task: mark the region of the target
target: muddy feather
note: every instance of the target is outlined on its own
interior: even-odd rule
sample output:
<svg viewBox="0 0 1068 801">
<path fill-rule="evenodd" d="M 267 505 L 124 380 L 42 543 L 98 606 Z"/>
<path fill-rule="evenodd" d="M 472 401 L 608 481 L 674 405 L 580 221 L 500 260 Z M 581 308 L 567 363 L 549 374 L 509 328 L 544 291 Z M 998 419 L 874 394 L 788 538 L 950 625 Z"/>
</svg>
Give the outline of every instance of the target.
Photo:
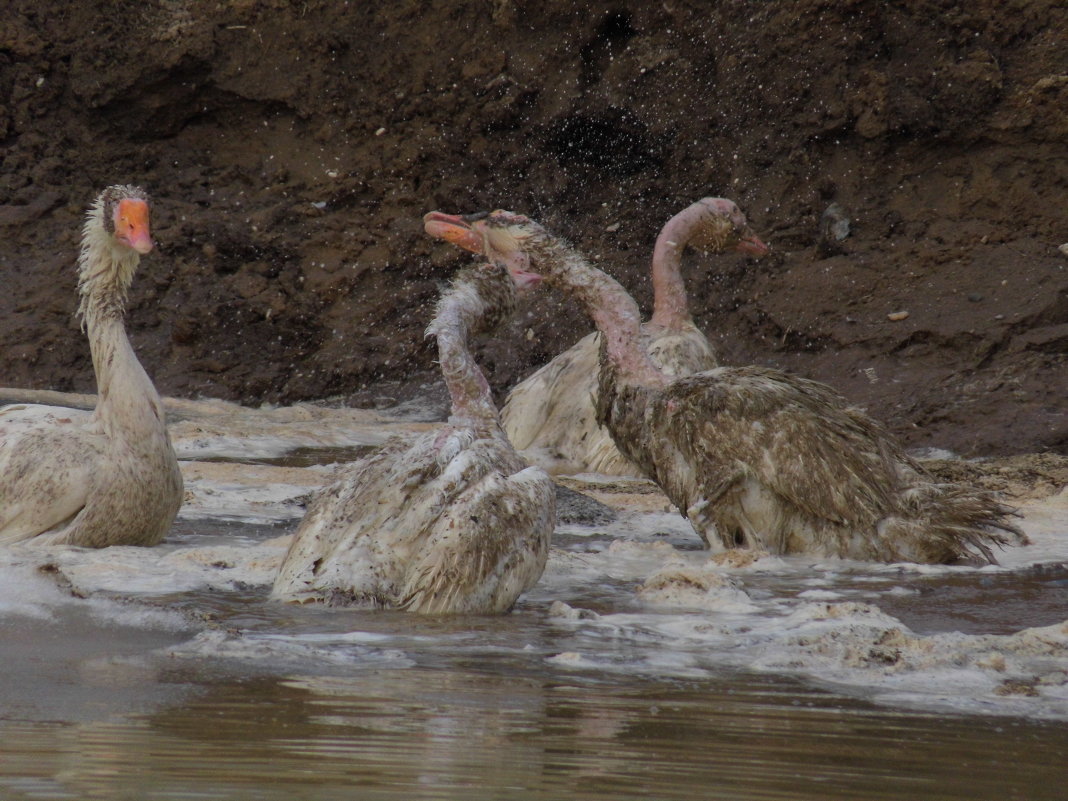
<svg viewBox="0 0 1068 801">
<path fill-rule="evenodd" d="M 272 593 L 278 600 L 327 602 L 339 596 L 355 607 L 403 609 L 424 614 L 505 612 L 538 580 L 545 566 L 555 518 L 555 492 L 551 480 L 541 469 L 527 466 L 501 431 L 488 386 L 466 344 L 469 333 L 494 327 L 514 308 L 514 287 L 505 270 L 484 266 L 461 272 L 441 298 L 427 333 L 437 338 L 440 363 L 453 406 L 448 424 L 413 440 L 395 439 L 375 454 L 346 468 L 339 479 L 313 500 L 284 561 Z"/>
</svg>

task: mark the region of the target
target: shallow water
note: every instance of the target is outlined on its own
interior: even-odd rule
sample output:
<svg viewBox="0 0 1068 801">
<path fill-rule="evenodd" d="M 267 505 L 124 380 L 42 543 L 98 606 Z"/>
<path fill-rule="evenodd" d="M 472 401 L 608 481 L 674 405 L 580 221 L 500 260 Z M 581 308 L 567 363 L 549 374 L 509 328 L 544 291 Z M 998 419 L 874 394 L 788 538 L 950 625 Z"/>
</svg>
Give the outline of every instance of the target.
<svg viewBox="0 0 1068 801">
<path fill-rule="evenodd" d="M 4 664 L 15 673 L 5 684 L 0 740 L 0 793 L 4 798 L 273 799 L 404 798 L 804 799 L 1062 798 L 1068 727 L 1058 722 L 897 710 L 782 677 L 731 669 L 697 679 L 663 678 L 547 667 L 546 656 L 577 647 L 582 635 L 547 624 L 539 604 L 523 604 L 512 616 L 424 619 L 397 613 L 360 613 L 267 604 L 263 589 L 224 594 L 199 592 L 160 596 L 153 603 L 202 616 L 201 624 L 185 626 L 176 615 L 169 625 L 90 612 L 75 603 L 44 624 L 5 627 Z M 627 645 L 606 643 L 604 647 L 625 661 Z"/>
<path fill-rule="evenodd" d="M 316 454 L 305 442 L 269 442 L 261 455 L 243 447 L 234 464 L 186 465 L 190 498 L 168 541 L 156 549 L 14 549 L 0 557 L 0 657 L 8 675 L 0 688 L 0 799 L 209 799 L 461 798 L 766 799 L 1062 798 L 1068 742 L 1068 498 L 1029 506 L 1027 524 L 1035 545 L 1005 551 L 999 568 L 932 567 L 766 557 L 745 564 L 715 563 L 687 526 L 640 483 L 602 493 L 596 478 L 577 485 L 616 509 L 600 516 L 584 507 L 559 527 L 545 578 L 508 616 L 435 618 L 276 604 L 266 600 L 271 580 L 301 512 L 301 498 L 331 475 L 309 463 L 337 461 L 339 448 L 363 447 L 351 437 Z"/>
<path fill-rule="evenodd" d="M 1063 763 L 1068 737 L 1063 726 L 1015 721 L 895 712 L 780 680 L 730 675 L 706 682 L 564 680 L 558 677 L 505 674 L 483 660 L 462 669 L 446 667 L 356 671 L 344 676 L 206 676 L 188 669 L 163 670 L 158 681 L 192 689 L 184 701 L 166 703 L 153 712 L 82 722 L 9 722 L 0 726 L 0 787 L 5 798 L 267 799 L 408 798 L 774 799 L 1063 798 Z"/>
</svg>

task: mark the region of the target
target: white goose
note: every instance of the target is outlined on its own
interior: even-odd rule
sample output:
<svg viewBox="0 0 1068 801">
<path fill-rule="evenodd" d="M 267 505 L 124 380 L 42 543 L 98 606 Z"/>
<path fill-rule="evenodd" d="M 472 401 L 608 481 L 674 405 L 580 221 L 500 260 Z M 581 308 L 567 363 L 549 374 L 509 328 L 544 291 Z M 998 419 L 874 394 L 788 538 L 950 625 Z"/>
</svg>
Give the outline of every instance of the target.
<svg viewBox="0 0 1068 801">
<path fill-rule="evenodd" d="M 498 613 L 508 611 L 522 592 L 532 587 L 543 573 L 555 520 L 555 488 L 545 471 L 526 465 L 501 431 L 488 384 L 467 347 L 468 334 L 494 327 L 514 310 L 516 286 L 506 271 L 491 264 L 461 272 L 442 296 L 427 334 L 436 336 L 441 368 L 452 403 L 451 416 L 442 430 L 425 434 L 414 441 L 394 440 L 377 453 L 348 467 L 340 479 L 313 499 L 283 563 L 272 592 L 275 599 L 367 608 L 401 609 L 421 613 Z M 521 285 L 538 279 L 530 275 L 514 279 Z"/>
<path fill-rule="evenodd" d="M 162 539 L 177 513 L 183 496 L 183 482 L 167 432 L 160 398 L 132 349 L 123 325 L 126 296 L 141 256 L 153 248 L 149 230 L 149 199 L 140 187 L 114 185 L 103 191 L 89 210 L 83 231 L 79 265 L 80 316 L 87 331 L 98 388 L 98 404 L 92 413 L 49 406 L 15 405 L 0 410 L 0 544 L 30 539 L 88 547 L 116 545 L 154 545 Z"/>
<path fill-rule="evenodd" d="M 502 426 L 515 447 L 530 461 L 552 472 L 597 472 L 612 475 L 642 476 L 641 470 L 619 452 L 607 430 L 596 422 L 595 404 L 599 373 L 598 356 L 600 335 L 594 331 L 512 388 L 501 411 Z M 654 246 L 651 271 L 654 294 L 654 314 L 640 329 L 651 358 L 664 373 L 677 377 L 719 366 L 713 348 L 691 317 L 681 270 L 682 254 L 688 245 L 716 254 L 732 250 L 757 256 L 765 254 L 768 249 L 750 227 L 737 205 L 728 199 L 711 197 L 699 200 L 671 218 L 663 227 Z"/>
</svg>

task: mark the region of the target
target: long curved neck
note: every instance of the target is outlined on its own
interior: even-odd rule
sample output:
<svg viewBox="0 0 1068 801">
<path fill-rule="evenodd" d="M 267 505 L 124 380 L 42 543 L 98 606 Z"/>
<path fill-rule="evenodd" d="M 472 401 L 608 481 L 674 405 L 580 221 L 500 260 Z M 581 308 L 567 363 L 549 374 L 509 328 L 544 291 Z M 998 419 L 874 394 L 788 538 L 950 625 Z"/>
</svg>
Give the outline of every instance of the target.
<svg viewBox="0 0 1068 801">
<path fill-rule="evenodd" d="M 440 366 L 451 401 L 451 418 L 470 423 L 492 426 L 497 425 L 497 412 L 487 380 L 475 361 L 468 347 L 468 336 L 488 311 L 487 302 L 470 283 L 458 281 L 441 297 L 434 318 L 427 330 L 427 335 L 434 335 L 437 340 Z"/>
<path fill-rule="evenodd" d="M 697 229 L 706 219 L 707 210 L 700 200 L 673 216 L 662 228 L 654 246 L 652 265 L 652 280 L 654 292 L 654 312 L 649 322 L 654 325 L 674 330 L 680 329 L 693 322 L 689 312 L 687 295 L 681 271 L 682 254 Z"/>
<path fill-rule="evenodd" d="M 131 249 L 115 245 L 104 229 L 99 215 L 90 212 L 83 234 L 83 243 L 79 259 L 79 289 L 81 300 L 79 309 L 89 341 L 98 388 L 98 400 L 95 414 L 109 431 L 158 429 L 163 420 L 163 410 L 159 396 L 136 356 L 126 334 L 123 321 L 127 291 L 140 256 Z"/>
<path fill-rule="evenodd" d="M 656 367 L 642 344 L 640 330 L 641 319 L 637 304 L 619 283 L 602 271 L 592 266 L 577 252 L 562 242 L 556 240 L 542 257 L 553 282 L 561 285 L 582 304 L 605 339 L 606 353 L 621 377 L 632 383 L 654 387 L 666 385 L 671 380 Z"/>
</svg>

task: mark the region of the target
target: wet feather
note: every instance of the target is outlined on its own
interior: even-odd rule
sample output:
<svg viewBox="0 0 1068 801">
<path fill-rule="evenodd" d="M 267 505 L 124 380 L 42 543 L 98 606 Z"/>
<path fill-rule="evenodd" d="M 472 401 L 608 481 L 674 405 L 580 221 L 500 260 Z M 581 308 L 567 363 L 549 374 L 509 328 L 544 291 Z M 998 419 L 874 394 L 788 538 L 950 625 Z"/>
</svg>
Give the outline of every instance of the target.
<svg viewBox="0 0 1068 801">
<path fill-rule="evenodd" d="M 503 270 L 487 266 L 461 272 L 441 299 L 428 333 L 437 337 L 440 362 L 452 402 L 452 416 L 442 429 L 411 440 L 394 439 L 377 453 L 346 468 L 338 481 L 314 498 L 285 559 L 273 589 L 273 597 L 283 600 L 363 607 L 401 609 L 425 614 L 506 612 L 521 594 L 535 584 L 544 569 L 555 518 L 555 489 L 543 470 L 527 466 L 500 430 L 488 385 L 467 348 L 468 335 L 494 326 L 514 308 L 514 285 Z"/>
</svg>

